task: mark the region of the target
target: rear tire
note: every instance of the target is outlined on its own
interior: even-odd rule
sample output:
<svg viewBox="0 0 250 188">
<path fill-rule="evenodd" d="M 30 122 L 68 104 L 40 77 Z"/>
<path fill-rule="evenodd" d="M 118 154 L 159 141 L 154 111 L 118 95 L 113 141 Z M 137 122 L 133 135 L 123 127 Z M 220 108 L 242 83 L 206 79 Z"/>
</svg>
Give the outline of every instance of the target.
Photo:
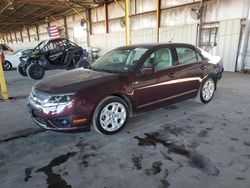
<svg viewBox="0 0 250 188">
<path fill-rule="evenodd" d="M 45 73 L 45 70 L 44 69 L 41 65 L 34 63 L 30 65 L 29 65 L 27 69 L 27 75 L 31 78 L 35 80 L 39 80 L 42 79 Z"/>
<path fill-rule="evenodd" d="M 25 77 L 29 76 L 27 74 L 27 64 L 25 63 L 20 63 L 17 68 L 18 73 L 23 76 Z"/>
<path fill-rule="evenodd" d="M 102 100 L 98 105 L 94 113 L 93 119 L 92 122 L 97 132 L 101 133 L 99 134 L 111 135 L 115 134 L 121 131 L 125 126 L 128 119 L 129 114 L 129 110 L 128 106 L 125 101 L 124 102 L 121 98 L 114 96 L 109 96 Z"/>
<path fill-rule="evenodd" d="M 5 61 L 3 65 L 3 67 L 4 71 L 8 71 L 12 69 L 12 65 L 9 61 Z"/>
<path fill-rule="evenodd" d="M 200 89 L 200 98 L 201 102 L 205 104 L 211 101 L 214 95 L 215 90 L 216 86 L 216 84 L 214 80 L 210 77 L 208 77 L 203 83 Z"/>
</svg>

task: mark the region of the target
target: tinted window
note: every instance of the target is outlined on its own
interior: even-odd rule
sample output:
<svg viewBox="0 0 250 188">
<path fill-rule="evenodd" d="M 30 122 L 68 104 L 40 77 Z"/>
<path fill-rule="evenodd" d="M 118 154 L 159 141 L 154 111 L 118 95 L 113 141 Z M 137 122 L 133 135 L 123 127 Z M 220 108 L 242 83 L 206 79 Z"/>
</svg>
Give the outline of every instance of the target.
<svg viewBox="0 0 250 188">
<path fill-rule="evenodd" d="M 196 53 L 193 49 L 184 47 L 177 47 L 176 49 L 180 65 L 181 64 L 187 64 L 194 63 L 198 61 L 198 58 Z"/>
<path fill-rule="evenodd" d="M 158 50 L 157 50 L 153 53 L 150 56 L 145 62 L 144 65 L 144 67 L 155 67 L 156 70 L 160 70 L 165 69 L 172 66 L 172 59 L 171 50 L 167 48 L 163 48 Z"/>
<path fill-rule="evenodd" d="M 8 46 L 2 45 L 2 49 L 5 50 L 10 50 L 6 47 Z"/>
</svg>

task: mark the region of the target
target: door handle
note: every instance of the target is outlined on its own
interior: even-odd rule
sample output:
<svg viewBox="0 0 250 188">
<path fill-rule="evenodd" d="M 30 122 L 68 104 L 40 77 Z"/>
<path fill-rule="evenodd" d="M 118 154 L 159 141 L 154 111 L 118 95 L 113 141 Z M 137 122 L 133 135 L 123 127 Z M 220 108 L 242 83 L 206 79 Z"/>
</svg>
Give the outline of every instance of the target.
<svg viewBox="0 0 250 188">
<path fill-rule="evenodd" d="M 206 65 L 202 65 L 200 68 L 201 70 L 205 70 L 207 66 Z"/>
<path fill-rule="evenodd" d="M 169 76 L 170 77 L 172 78 L 176 75 L 174 73 L 170 73 Z"/>
</svg>

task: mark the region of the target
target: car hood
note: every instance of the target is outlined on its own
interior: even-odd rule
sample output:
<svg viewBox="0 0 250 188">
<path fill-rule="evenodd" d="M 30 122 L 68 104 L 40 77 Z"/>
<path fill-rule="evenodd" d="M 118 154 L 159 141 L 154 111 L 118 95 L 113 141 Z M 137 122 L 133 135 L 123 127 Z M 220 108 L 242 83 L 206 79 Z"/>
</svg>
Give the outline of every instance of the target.
<svg viewBox="0 0 250 188">
<path fill-rule="evenodd" d="M 117 77 L 117 74 L 95 71 L 87 69 L 79 68 L 80 69 L 76 69 L 62 73 L 56 75 L 43 80 L 38 82 L 34 87 L 34 88 L 44 92 L 54 94 L 71 93 L 76 92 L 85 88 L 96 84 L 100 84 L 111 80 Z"/>
</svg>

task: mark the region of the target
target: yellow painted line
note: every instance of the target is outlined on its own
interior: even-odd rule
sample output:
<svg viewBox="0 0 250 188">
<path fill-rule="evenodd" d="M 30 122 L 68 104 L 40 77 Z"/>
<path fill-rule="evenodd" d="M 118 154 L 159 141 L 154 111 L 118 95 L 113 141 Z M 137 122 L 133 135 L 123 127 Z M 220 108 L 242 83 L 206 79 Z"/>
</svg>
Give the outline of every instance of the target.
<svg viewBox="0 0 250 188">
<path fill-rule="evenodd" d="M 5 77 L 3 69 L 3 67 L 2 62 L 0 57 L 0 83 L 2 95 L 3 100 L 7 100 L 9 99 L 7 89 Z"/>
</svg>

